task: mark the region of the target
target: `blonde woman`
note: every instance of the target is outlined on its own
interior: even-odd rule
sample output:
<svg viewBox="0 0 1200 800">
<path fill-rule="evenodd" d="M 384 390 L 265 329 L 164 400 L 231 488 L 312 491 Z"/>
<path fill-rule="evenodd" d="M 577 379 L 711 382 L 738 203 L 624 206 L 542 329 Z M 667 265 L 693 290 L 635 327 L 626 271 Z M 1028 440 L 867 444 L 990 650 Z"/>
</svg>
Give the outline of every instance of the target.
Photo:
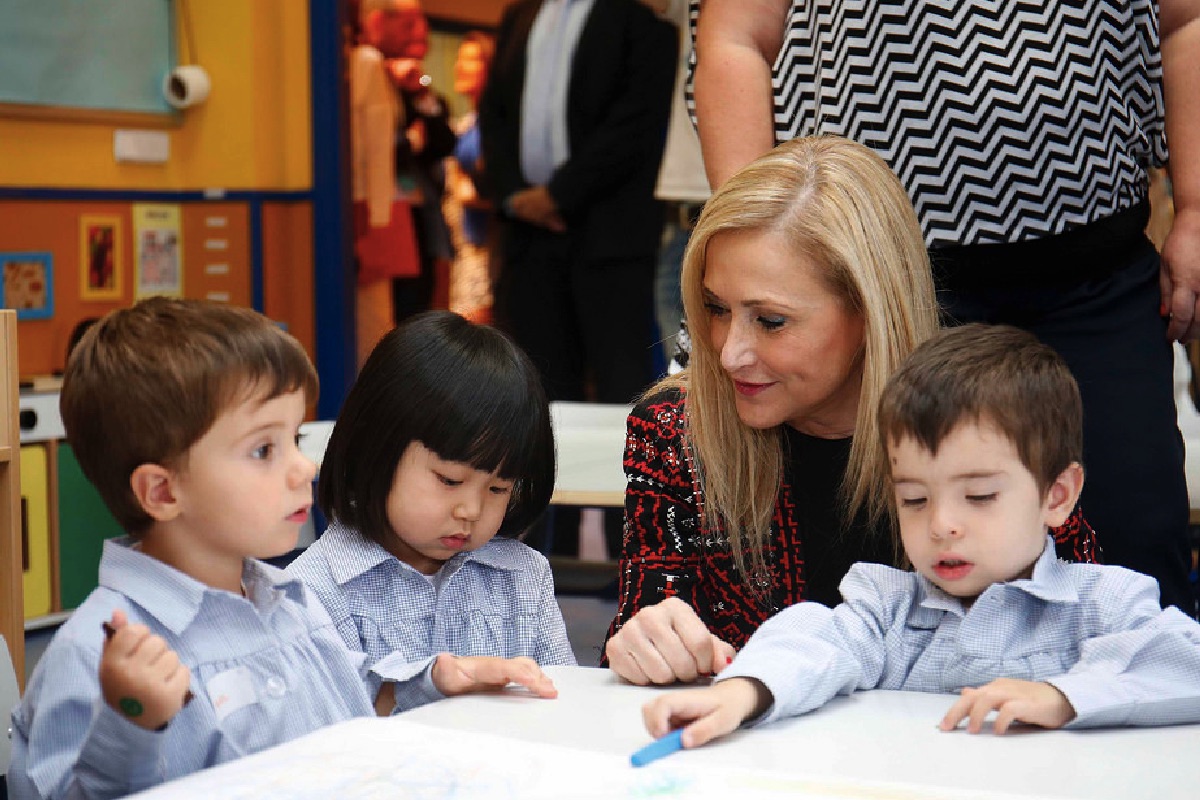
<svg viewBox="0 0 1200 800">
<path fill-rule="evenodd" d="M 617 614 L 610 628 L 604 656 L 614 672 L 635 683 L 667 683 L 718 672 L 770 614 L 799 601 L 840 602 L 836 586 L 854 561 L 894 562 L 885 463 L 874 414 L 882 387 L 899 362 L 938 328 L 938 317 L 926 247 L 909 198 L 885 163 L 868 149 L 842 138 L 818 137 L 785 142 L 732 176 L 705 206 L 686 252 L 682 275 L 685 316 L 694 343 L 688 369 L 654 387 L 630 414 L 624 465 L 629 479 Z M 1076 560 L 1092 560 L 1093 534 L 1076 512 L 1057 536 L 1060 552 Z"/>
</svg>

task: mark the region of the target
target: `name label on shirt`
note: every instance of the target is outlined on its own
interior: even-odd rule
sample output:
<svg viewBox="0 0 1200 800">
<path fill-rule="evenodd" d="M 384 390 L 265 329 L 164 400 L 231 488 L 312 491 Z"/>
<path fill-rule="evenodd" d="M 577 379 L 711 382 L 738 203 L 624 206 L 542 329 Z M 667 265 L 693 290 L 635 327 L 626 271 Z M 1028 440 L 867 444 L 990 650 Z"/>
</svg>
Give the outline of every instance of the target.
<svg viewBox="0 0 1200 800">
<path fill-rule="evenodd" d="M 217 716 L 218 721 L 222 721 L 231 714 L 248 705 L 256 703 L 258 699 L 252 674 L 246 666 L 238 666 L 215 675 L 206 682 L 206 690 Z"/>
</svg>

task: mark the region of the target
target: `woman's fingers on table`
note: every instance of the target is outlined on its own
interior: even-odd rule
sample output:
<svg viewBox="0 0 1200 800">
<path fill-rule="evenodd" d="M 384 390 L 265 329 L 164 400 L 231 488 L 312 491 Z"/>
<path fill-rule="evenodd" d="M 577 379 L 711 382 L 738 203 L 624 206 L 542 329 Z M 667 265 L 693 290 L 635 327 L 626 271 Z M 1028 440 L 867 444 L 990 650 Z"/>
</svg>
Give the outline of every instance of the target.
<svg viewBox="0 0 1200 800">
<path fill-rule="evenodd" d="M 712 650 L 713 657 L 711 669 L 713 674 L 717 674 L 722 671 L 725 667 L 732 663 L 737 651 L 732 645 L 711 634 Z"/>
<path fill-rule="evenodd" d="M 638 684 L 665 684 L 677 681 L 691 681 L 703 674 L 712 674 L 714 639 L 690 606 L 675 598 L 670 598 L 662 603 L 642 609 L 611 638 L 606 650 L 611 668 L 625 679 Z"/>
</svg>

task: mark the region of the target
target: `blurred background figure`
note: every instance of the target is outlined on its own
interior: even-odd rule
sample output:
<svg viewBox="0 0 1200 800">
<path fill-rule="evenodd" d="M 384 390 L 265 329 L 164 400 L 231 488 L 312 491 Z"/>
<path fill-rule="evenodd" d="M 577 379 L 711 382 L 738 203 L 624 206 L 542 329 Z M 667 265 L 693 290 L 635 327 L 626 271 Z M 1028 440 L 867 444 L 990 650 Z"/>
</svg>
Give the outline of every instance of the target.
<svg viewBox="0 0 1200 800">
<path fill-rule="evenodd" d="M 395 323 L 433 307 L 447 307 L 448 281 L 453 252 L 449 231 L 442 213 L 442 201 L 445 188 L 444 159 L 452 153 L 456 138 L 449 124 L 449 110 L 444 98 L 432 87 L 423 62 L 428 52 L 429 25 L 418 0 L 394 0 L 404 33 L 404 43 L 395 57 L 389 59 L 388 68 L 394 84 L 399 91 L 403 110 L 402 134 L 397 136 L 395 152 L 396 181 L 401 195 L 412 207 L 420 265 L 419 273 L 392 281 Z"/>
<path fill-rule="evenodd" d="M 348 18 L 351 25 L 348 60 L 349 67 L 352 188 L 357 279 L 356 314 L 357 363 L 360 367 L 375 345 L 394 325 L 392 282 L 396 276 L 417 274 L 419 267 L 411 212 L 405 202 L 396 197 L 394 152 L 398 127 L 403 119 L 399 96 L 389 77 L 385 60 L 402 55 L 410 40 L 408 20 L 401 10 L 402 0 L 350 0 Z"/>
<path fill-rule="evenodd" d="M 482 173 L 482 147 L 477 111 L 495 49 L 494 37 L 481 31 L 470 31 L 464 35 L 454 67 L 454 91 L 469 100 L 469 110 L 451 125 L 458 138 L 451 159 L 446 162 L 447 189 L 443 212 L 451 232 L 455 255 L 450 274 L 449 308 L 475 322 L 490 323 L 492 302 L 489 253 L 496 227 L 492 205 L 482 194 L 477 183 Z"/>
<path fill-rule="evenodd" d="M 505 8 L 498 30 L 495 59 L 479 108 L 487 187 L 501 217 L 502 253 L 495 289 L 495 320 L 529 355 L 539 369 L 550 400 L 588 400 L 607 403 L 630 403 L 654 380 L 657 332 L 653 317 L 653 281 L 664 212 L 653 191 L 662 157 L 676 67 L 677 31 L 636 0 L 517 0 Z M 555 515 L 556 545 L 569 555 L 577 539 L 578 525 L 565 510 Z M 610 553 L 620 548 L 620 513 L 605 522 Z"/>
<path fill-rule="evenodd" d="M 689 116 L 686 99 L 686 89 L 689 65 L 693 57 L 692 38 L 689 28 L 689 0 L 641 0 L 661 18 L 677 26 L 680 45 L 675 87 L 666 144 L 654 195 L 666 204 L 665 224 L 657 263 L 654 289 L 655 317 L 666 357 L 670 358 L 676 350 L 674 343 L 680 332 L 683 314 L 680 277 L 684 252 L 694 225 L 711 193 L 705 170 L 699 138 Z"/>
</svg>

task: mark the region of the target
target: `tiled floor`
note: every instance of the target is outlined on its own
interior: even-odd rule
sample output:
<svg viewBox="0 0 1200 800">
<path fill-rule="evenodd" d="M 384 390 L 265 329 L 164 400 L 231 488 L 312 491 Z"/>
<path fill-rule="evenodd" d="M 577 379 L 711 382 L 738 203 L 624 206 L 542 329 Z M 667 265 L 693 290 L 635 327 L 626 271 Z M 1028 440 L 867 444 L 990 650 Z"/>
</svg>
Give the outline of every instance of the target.
<svg viewBox="0 0 1200 800">
<path fill-rule="evenodd" d="M 578 663 L 582 666 L 598 666 L 600 650 L 607 628 L 615 612 L 616 605 L 614 600 L 585 595 L 562 595 L 558 597 L 567 629 Z M 26 678 L 31 674 L 34 666 L 52 637 L 54 628 L 26 632 Z"/>
</svg>

